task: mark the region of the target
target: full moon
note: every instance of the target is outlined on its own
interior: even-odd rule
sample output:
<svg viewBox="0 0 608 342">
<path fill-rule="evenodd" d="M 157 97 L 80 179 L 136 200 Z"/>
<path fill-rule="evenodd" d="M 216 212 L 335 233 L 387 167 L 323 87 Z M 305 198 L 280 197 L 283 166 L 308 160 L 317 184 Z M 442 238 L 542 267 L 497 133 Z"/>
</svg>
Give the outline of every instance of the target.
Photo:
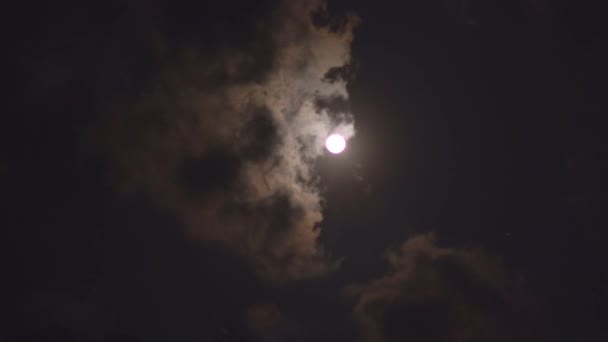
<svg viewBox="0 0 608 342">
<path fill-rule="evenodd" d="M 334 154 L 338 154 L 342 152 L 345 148 L 346 146 L 346 142 L 343 136 L 342 136 L 338 134 L 332 134 L 327 138 L 326 143 L 326 147 L 328 151 Z"/>
</svg>

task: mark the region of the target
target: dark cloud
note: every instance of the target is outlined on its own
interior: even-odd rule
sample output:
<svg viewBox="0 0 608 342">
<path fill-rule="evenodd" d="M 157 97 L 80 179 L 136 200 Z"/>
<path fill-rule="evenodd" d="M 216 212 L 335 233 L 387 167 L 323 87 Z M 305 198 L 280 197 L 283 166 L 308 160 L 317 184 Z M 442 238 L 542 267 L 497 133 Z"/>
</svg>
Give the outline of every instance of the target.
<svg viewBox="0 0 608 342">
<path fill-rule="evenodd" d="M 283 319 L 282 315 L 278 307 L 273 304 L 259 304 L 251 307 L 246 313 L 246 319 L 250 328 L 261 340 L 268 341 L 276 340 L 278 331 L 277 330 Z"/>
<path fill-rule="evenodd" d="M 275 122 L 269 109 L 261 107 L 253 110 L 250 121 L 244 126 L 239 137 L 240 149 L 240 153 L 245 159 L 257 162 L 273 157 L 272 154 L 281 142 L 276 122 Z"/>
<path fill-rule="evenodd" d="M 202 156 L 198 158 L 189 157 L 185 157 L 180 166 L 180 177 L 184 188 L 195 196 L 204 196 L 219 191 L 232 190 L 236 181 L 238 180 L 239 172 L 242 165 L 240 160 L 237 155 L 228 150 L 220 148 L 211 148 Z"/>
<path fill-rule="evenodd" d="M 120 191 L 145 193 L 160 206 L 176 213 L 191 236 L 223 245 L 249 260 L 257 271 L 267 279 L 282 280 L 321 275 L 331 270 L 335 265 L 318 243 L 319 225 L 323 218 L 317 177 L 313 169 L 314 160 L 323 153 L 324 138 L 334 130 L 349 138 L 354 135 L 353 121 L 347 107 L 330 108 L 329 103 L 347 100 L 346 79 L 341 70 L 350 63 L 351 33 L 358 19 L 349 15 L 339 20 L 329 19 L 325 25 L 313 22 L 313 12 L 329 17 L 322 1 L 285 1 L 273 8 L 262 6 L 268 13 L 256 12 L 250 30 L 228 31 L 219 42 L 210 36 L 209 26 L 225 24 L 224 20 L 210 18 L 203 31 L 191 26 L 185 30 L 193 35 L 174 40 L 172 31 L 182 32 L 181 24 L 168 22 L 166 32 L 156 33 L 161 46 L 157 51 L 166 51 L 157 77 L 144 85 L 144 91 L 111 107 L 93 130 L 94 139 L 106 155 L 111 176 Z M 188 20 L 193 26 L 197 20 Z"/>
<path fill-rule="evenodd" d="M 528 340 L 536 335 L 532 323 L 531 308 L 525 304 L 521 286 L 506 273 L 495 258 L 474 250 L 460 250 L 438 247 L 432 235 L 423 235 L 408 239 L 398 250 L 389 252 L 388 257 L 391 267 L 391 272 L 364 285 L 353 285 L 346 290 L 359 298 L 354 310 L 355 316 L 370 341 L 502 341 Z"/>
</svg>

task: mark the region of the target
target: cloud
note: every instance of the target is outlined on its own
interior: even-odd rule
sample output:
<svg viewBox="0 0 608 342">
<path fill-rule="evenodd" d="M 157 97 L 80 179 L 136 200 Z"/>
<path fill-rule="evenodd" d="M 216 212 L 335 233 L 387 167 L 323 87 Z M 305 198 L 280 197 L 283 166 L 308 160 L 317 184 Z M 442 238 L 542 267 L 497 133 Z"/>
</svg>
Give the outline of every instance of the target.
<svg viewBox="0 0 608 342">
<path fill-rule="evenodd" d="M 246 313 L 246 319 L 251 330 L 262 340 L 267 341 L 276 340 L 277 330 L 283 319 L 282 315 L 278 307 L 273 304 L 259 304 L 251 307 Z"/>
<path fill-rule="evenodd" d="M 327 109 L 318 104 L 348 98 L 346 70 L 350 62 L 350 47 L 357 18 L 353 16 L 335 19 L 328 16 L 323 1 L 283 1 L 280 7 L 257 19 L 249 39 L 213 45 L 212 51 L 193 44 L 172 55 L 182 56 L 171 60 L 137 98 L 125 100 L 113 107 L 94 129 L 95 139 L 109 158 L 111 177 L 122 193 L 143 192 L 159 205 L 176 213 L 192 237 L 221 244 L 246 258 L 263 278 L 278 281 L 316 276 L 327 273 L 336 265 L 318 243 L 319 225 L 323 218 L 317 177 L 312 167 L 314 160 L 323 154 L 324 139 L 330 132 L 339 132 L 348 139 L 355 134 L 352 114 Z"/>
<path fill-rule="evenodd" d="M 347 288 L 347 292 L 357 298 L 354 314 L 369 341 L 451 341 L 500 341 L 529 340 L 535 335 L 531 323 L 531 309 L 525 303 L 521 286 L 510 277 L 495 259 L 478 251 L 449 249 L 436 246 L 433 235 L 418 235 L 405 241 L 399 249 L 390 251 L 387 255 L 391 268 L 389 273 L 366 284 L 354 285 Z"/>
</svg>

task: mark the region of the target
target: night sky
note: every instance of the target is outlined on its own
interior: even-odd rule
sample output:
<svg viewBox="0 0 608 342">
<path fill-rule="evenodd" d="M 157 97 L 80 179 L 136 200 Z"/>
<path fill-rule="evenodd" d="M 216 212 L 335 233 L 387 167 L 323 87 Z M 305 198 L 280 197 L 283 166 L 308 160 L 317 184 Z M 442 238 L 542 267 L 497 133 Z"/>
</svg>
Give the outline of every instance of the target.
<svg viewBox="0 0 608 342">
<path fill-rule="evenodd" d="M 272 1 L 157 1 L 61 1 L 15 4 L 4 9 L 5 105 L 1 123 L 0 186 L 2 198 L 0 341 L 168 342 L 213 341 L 359 341 L 363 342 L 608 341 L 608 215 L 608 166 L 605 116 L 608 111 L 608 13 L 599 1 L 552 0 Z M 323 148 L 325 138 L 336 131 L 348 139 L 345 152 L 333 155 Z"/>
</svg>

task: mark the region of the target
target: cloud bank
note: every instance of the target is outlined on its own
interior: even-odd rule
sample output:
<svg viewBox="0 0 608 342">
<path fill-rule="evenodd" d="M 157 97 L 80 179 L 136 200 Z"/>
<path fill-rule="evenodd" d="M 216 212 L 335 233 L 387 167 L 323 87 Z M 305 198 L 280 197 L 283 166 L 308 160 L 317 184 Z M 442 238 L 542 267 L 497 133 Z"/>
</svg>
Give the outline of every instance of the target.
<svg viewBox="0 0 608 342">
<path fill-rule="evenodd" d="M 116 105 L 96 128 L 96 136 L 111 162 L 111 176 L 121 191 L 143 193 L 160 206 L 175 213 L 192 237 L 221 244 L 248 259 L 257 272 L 266 279 L 281 281 L 325 274 L 336 265 L 318 243 L 319 225 L 323 218 L 317 177 L 313 169 L 313 161 L 323 154 L 324 138 L 335 131 L 350 139 L 355 133 L 351 113 L 331 111 L 321 104 L 348 99 L 345 70 L 350 62 L 350 48 L 357 17 L 330 18 L 322 1 L 285 1 L 270 13 L 259 18 L 252 29 L 253 38 L 242 43 L 226 41 L 211 51 L 192 45 L 175 54 L 179 62 L 167 64 L 139 97 Z"/>
</svg>

